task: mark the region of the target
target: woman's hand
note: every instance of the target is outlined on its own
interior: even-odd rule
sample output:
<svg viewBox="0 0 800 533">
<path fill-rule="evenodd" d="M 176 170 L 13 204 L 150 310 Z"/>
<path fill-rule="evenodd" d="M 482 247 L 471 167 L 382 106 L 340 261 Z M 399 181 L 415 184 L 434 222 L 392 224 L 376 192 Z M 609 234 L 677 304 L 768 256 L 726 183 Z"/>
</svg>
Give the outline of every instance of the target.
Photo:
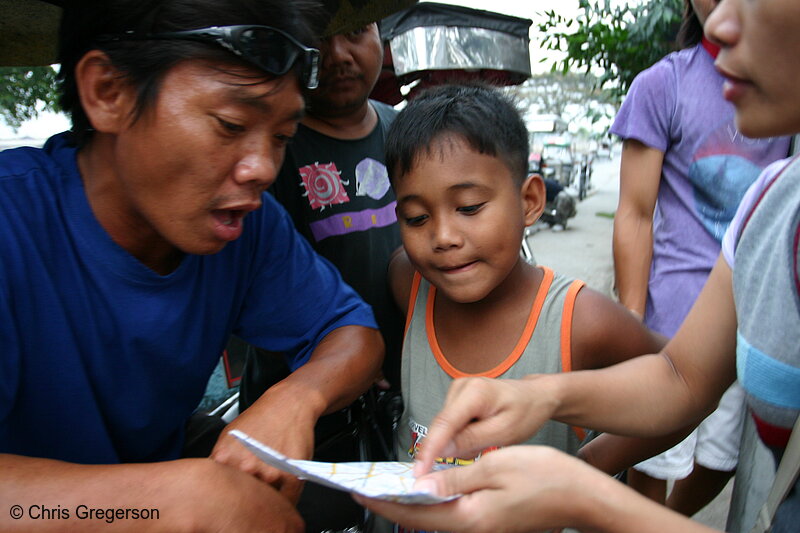
<svg viewBox="0 0 800 533">
<path fill-rule="evenodd" d="M 650 500 L 578 459 L 547 446 L 511 446 L 485 455 L 473 464 L 434 472 L 418 479 L 414 487 L 442 496 L 462 494 L 458 499 L 435 505 L 408 505 L 354 496 L 360 504 L 406 527 L 425 531 L 444 530 L 459 533 L 519 533 L 556 530 L 565 527 L 573 527 L 582 531 L 625 533 L 704 533 L 713 531 Z"/>
<path fill-rule="evenodd" d="M 472 465 L 452 468 L 432 473 L 418 479 L 414 489 L 426 490 L 441 496 L 464 494 L 459 499 L 435 505 L 406 505 L 354 496 L 360 504 L 406 527 L 428 531 L 441 530 L 470 533 L 520 532 L 541 531 L 578 524 L 571 515 L 576 509 L 574 489 L 582 484 L 578 477 L 604 476 L 583 463 L 550 447 L 526 446 L 512 446 L 486 454 Z"/>
<path fill-rule="evenodd" d="M 479 378 L 464 378 L 455 380 L 450 387 L 442 410 L 434 419 L 417 457 L 416 476 L 428 473 L 437 457 L 473 457 L 488 447 L 517 444 L 530 438 L 551 416 L 557 404 L 556 396 L 548 385 L 552 380 L 547 375 L 535 375 L 520 380 Z"/>
</svg>

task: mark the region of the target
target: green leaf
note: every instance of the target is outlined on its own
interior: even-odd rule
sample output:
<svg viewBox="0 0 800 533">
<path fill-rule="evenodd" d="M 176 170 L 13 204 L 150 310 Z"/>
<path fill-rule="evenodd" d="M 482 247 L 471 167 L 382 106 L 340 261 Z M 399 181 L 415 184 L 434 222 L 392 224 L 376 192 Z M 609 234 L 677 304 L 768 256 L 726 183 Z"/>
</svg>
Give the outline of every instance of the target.
<svg viewBox="0 0 800 533">
<path fill-rule="evenodd" d="M 541 41 L 548 49 L 566 51 L 567 57 L 560 61 L 556 70 L 566 73 L 574 69 L 602 71 L 598 84 L 609 88 L 609 93 L 615 95 L 618 104 L 637 74 L 671 51 L 675 49 L 675 35 L 680 22 L 683 5 L 682 0 L 648 0 L 643 3 L 612 5 L 610 0 L 579 0 L 580 13 L 567 26 L 550 10 L 548 19 L 539 26 L 542 36 Z"/>
<path fill-rule="evenodd" d="M 58 90 L 56 76 L 56 72 L 51 66 L 30 68 L 24 67 L 0 67 L 0 115 L 5 123 L 16 131 L 24 121 L 34 118 L 42 111 L 59 111 L 58 102 Z"/>
</svg>

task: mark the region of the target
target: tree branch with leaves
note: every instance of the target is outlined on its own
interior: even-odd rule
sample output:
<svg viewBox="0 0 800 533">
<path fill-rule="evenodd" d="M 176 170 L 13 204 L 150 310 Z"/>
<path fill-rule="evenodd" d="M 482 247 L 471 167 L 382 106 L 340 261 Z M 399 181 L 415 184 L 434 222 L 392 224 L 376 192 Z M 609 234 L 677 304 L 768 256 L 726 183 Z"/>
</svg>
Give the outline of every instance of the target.
<svg viewBox="0 0 800 533">
<path fill-rule="evenodd" d="M 546 20 L 537 27 L 543 35 L 542 44 L 545 49 L 565 53 L 566 57 L 553 64 L 552 71 L 565 73 L 573 71 L 596 75 L 599 88 L 609 91 L 616 103 L 620 102 L 636 75 L 676 48 L 675 39 L 681 20 L 683 9 L 683 0 L 651 0 L 638 4 L 614 4 L 609 0 L 579 0 L 579 15 L 573 19 L 568 19 L 552 11 L 543 12 Z"/>
<path fill-rule="evenodd" d="M 49 66 L 41 67 L 0 67 L 0 115 L 5 123 L 15 130 L 19 128 L 24 121 L 37 117 L 40 111 L 59 111 L 58 100 L 59 96 L 55 70 Z"/>
</svg>

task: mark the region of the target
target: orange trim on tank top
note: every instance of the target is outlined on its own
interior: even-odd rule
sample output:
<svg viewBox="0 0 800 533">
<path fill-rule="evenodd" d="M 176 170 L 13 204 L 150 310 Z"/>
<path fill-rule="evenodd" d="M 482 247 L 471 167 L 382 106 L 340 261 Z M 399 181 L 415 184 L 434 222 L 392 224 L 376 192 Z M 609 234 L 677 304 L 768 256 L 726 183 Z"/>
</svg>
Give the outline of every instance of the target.
<svg viewBox="0 0 800 533">
<path fill-rule="evenodd" d="M 421 281 L 421 274 L 415 271 L 412 280 L 407 309 L 406 321 L 404 329 L 404 339 L 410 325 L 413 315 L 415 304 Z"/>
<path fill-rule="evenodd" d="M 575 303 L 578 292 L 584 287 L 585 283 L 579 280 L 574 280 L 570 286 L 565 297 L 561 327 L 560 337 L 562 364 L 562 372 L 572 372 L 571 332 L 572 334 L 572 321 Z M 586 434 L 583 428 L 576 426 L 571 427 L 581 441 L 585 439 Z"/>
<path fill-rule="evenodd" d="M 572 320 L 577 293 L 582 289 L 585 284 L 583 281 L 575 280 L 570 286 L 565 297 L 562 319 L 560 337 L 562 364 L 562 372 L 568 372 L 572 371 L 571 336 L 572 330 Z"/>
<path fill-rule="evenodd" d="M 516 363 L 529 343 L 536 326 L 540 313 L 554 277 L 553 271 L 547 267 L 541 266 L 544 271 L 544 275 L 531 308 L 529 316 L 521 336 L 512 352 L 497 366 L 484 372 L 472 374 L 462 372 L 451 365 L 442 352 L 435 335 L 434 320 L 434 305 L 436 290 L 435 286 L 431 285 L 429 291 L 426 307 L 426 328 L 429 345 L 440 367 L 449 375 L 454 378 L 475 376 L 495 378 L 503 374 Z"/>
</svg>

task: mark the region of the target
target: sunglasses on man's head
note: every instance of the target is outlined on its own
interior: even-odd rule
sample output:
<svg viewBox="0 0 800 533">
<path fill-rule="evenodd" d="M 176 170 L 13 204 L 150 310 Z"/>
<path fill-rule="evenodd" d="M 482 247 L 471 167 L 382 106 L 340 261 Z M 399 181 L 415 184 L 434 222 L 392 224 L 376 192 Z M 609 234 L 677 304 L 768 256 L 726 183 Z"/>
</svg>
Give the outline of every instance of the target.
<svg viewBox="0 0 800 533">
<path fill-rule="evenodd" d="M 95 39 L 100 42 L 131 40 L 145 40 L 172 39 L 191 40 L 217 44 L 239 56 L 246 61 L 272 75 L 281 76 L 287 73 L 300 58 L 303 62 L 302 83 L 309 89 L 317 89 L 319 70 L 319 51 L 314 48 L 306 47 L 290 35 L 278 29 L 261 25 L 234 25 L 232 26 L 216 26 L 192 30 L 150 33 L 138 33 L 131 31 L 119 34 L 108 34 L 99 36 Z"/>
</svg>

